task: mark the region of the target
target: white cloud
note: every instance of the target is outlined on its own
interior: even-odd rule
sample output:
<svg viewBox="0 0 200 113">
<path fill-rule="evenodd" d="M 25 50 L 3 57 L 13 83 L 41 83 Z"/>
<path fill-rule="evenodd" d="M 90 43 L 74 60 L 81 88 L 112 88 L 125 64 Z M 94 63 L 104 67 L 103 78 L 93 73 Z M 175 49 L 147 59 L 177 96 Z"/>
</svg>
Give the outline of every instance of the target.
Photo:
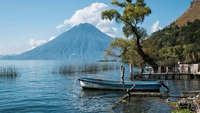
<svg viewBox="0 0 200 113">
<path fill-rule="evenodd" d="M 89 6 L 82 9 L 76 11 L 73 16 L 69 19 L 64 20 L 64 23 L 62 24 L 58 24 L 60 25 L 56 26 L 57 30 L 58 30 L 64 27 L 65 26 L 69 27 L 68 26 L 72 27 L 81 23 L 88 23 L 92 24 L 102 31 L 103 32 L 113 37 L 115 37 L 118 32 L 117 28 L 112 26 L 114 26 L 114 25 L 113 21 L 106 20 L 102 20 L 101 17 L 101 12 L 102 12 L 107 9 L 108 9 L 108 5 L 107 5 L 103 3 L 94 3 Z"/>
<path fill-rule="evenodd" d="M 31 47 L 31 49 L 35 49 L 34 48 L 39 46 L 47 42 L 46 40 L 39 40 L 31 39 L 30 38 L 29 43 Z"/>
<path fill-rule="evenodd" d="M 66 25 L 61 24 L 59 25 L 58 26 L 57 24 L 56 29 L 60 29 Z"/>
<path fill-rule="evenodd" d="M 151 31 L 153 32 L 157 32 L 155 31 L 159 30 L 163 28 L 159 26 L 159 21 L 157 20 L 151 27 Z"/>
<path fill-rule="evenodd" d="M 51 37 L 47 40 L 39 40 L 31 39 L 29 40 L 29 44 L 31 47 L 32 48 L 28 50 L 31 50 L 35 48 L 48 42 L 56 38 L 57 37 L 53 36 Z M 17 47 L 17 46 L 16 45 L 16 47 Z"/>
<path fill-rule="evenodd" d="M 53 40 L 53 39 L 57 37 L 53 36 L 49 38 L 49 41 Z"/>
</svg>

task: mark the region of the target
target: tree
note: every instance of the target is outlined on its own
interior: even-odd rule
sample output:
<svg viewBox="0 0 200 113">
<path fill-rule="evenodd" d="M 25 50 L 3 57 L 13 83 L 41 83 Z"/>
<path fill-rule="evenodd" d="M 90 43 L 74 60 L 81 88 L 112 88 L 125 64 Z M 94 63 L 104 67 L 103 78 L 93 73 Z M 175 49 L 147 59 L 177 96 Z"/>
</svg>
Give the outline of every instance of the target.
<svg viewBox="0 0 200 113">
<path fill-rule="evenodd" d="M 108 56 L 117 57 L 122 58 L 120 59 L 124 62 L 128 62 L 135 65 L 136 66 L 142 68 L 142 66 L 144 63 L 143 59 L 139 56 L 136 50 L 135 41 L 132 39 L 116 38 L 110 43 L 109 49 L 105 50 L 105 59 Z"/>
<path fill-rule="evenodd" d="M 145 35 L 146 34 L 144 29 L 138 26 L 138 24 L 142 24 L 145 18 L 145 16 L 147 16 L 151 13 L 151 9 L 147 6 L 146 7 L 146 3 L 144 3 L 144 0 L 136 0 L 136 3 L 132 3 L 132 0 L 125 0 L 124 2 L 120 2 L 117 0 L 112 0 L 111 4 L 112 4 L 121 8 L 123 9 L 122 14 L 120 13 L 122 12 L 115 9 L 110 9 L 102 12 L 102 19 L 107 19 L 111 20 L 116 19 L 114 20 L 118 23 L 122 23 L 123 25 L 123 32 L 126 37 L 131 37 L 136 39 L 137 51 L 138 53 L 146 63 L 148 63 L 154 70 L 156 73 L 158 70 L 158 65 L 146 54 L 144 52 L 140 43 L 141 40 Z"/>
</svg>

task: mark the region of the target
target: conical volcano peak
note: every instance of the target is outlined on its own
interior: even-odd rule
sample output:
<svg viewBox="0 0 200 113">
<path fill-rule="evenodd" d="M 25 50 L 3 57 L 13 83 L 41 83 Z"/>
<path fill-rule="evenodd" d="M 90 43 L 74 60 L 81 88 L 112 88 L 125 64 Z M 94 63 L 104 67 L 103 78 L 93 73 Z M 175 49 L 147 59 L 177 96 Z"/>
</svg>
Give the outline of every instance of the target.
<svg viewBox="0 0 200 113">
<path fill-rule="evenodd" d="M 78 25 L 65 32 L 58 36 L 53 40 L 36 48 L 32 50 L 28 51 L 16 56 L 14 59 L 29 59 L 33 60 L 34 59 L 41 60 L 45 59 L 46 60 L 94 60 L 102 60 L 104 57 L 104 50 L 108 48 L 109 47 L 109 43 L 114 39 L 102 32 L 94 26 L 92 24 L 86 23 L 82 23 Z"/>
<path fill-rule="evenodd" d="M 78 25 L 73 28 L 79 29 L 86 30 L 94 29 L 93 30 L 95 29 L 96 30 L 98 30 L 95 26 L 89 23 L 82 23 Z"/>
<path fill-rule="evenodd" d="M 82 27 L 94 27 L 92 24 L 88 23 L 81 23 L 77 26 Z"/>
</svg>

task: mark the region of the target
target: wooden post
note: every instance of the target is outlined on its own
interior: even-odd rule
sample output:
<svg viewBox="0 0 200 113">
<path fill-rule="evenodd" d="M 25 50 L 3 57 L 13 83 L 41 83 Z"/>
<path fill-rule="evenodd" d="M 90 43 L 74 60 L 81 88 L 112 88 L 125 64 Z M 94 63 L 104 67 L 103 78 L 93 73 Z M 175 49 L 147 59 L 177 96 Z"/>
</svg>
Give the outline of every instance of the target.
<svg viewBox="0 0 200 113">
<path fill-rule="evenodd" d="M 172 78 L 174 81 L 175 77 L 175 67 L 174 65 L 173 70 Z"/>
<path fill-rule="evenodd" d="M 188 80 L 190 80 L 190 76 L 192 75 L 188 74 Z"/>
<path fill-rule="evenodd" d="M 168 76 L 169 75 L 165 74 L 165 79 L 168 80 Z"/>
<path fill-rule="evenodd" d="M 121 66 L 121 77 L 123 85 L 123 88 L 126 89 L 125 87 L 124 80 L 124 73 L 125 67 Z"/>
<path fill-rule="evenodd" d="M 132 81 L 134 77 L 133 78 L 132 69 L 132 64 L 130 62 L 130 80 Z"/>
<path fill-rule="evenodd" d="M 172 78 L 174 81 L 175 77 L 175 74 L 172 74 Z"/>
<path fill-rule="evenodd" d="M 121 78 L 124 83 L 124 71 L 125 67 L 121 66 Z"/>
<path fill-rule="evenodd" d="M 130 62 L 130 77 L 132 74 L 132 64 Z"/>
</svg>

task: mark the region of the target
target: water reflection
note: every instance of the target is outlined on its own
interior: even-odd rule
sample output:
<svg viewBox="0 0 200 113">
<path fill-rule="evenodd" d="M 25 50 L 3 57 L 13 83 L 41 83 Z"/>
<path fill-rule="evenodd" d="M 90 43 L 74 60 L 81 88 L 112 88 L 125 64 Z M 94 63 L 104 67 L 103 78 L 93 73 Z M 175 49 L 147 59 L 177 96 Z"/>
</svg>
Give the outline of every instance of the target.
<svg viewBox="0 0 200 113">
<path fill-rule="evenodd" d="M 170 113 L 168 112 L 172 110 L 172 108 L 165 103 L 163 99 L 157 98 L 151 98 L 146 97 L 142 98 L 132 98 L 130 102 L 126 104 L 123 104 L 119 107 L 122 107 L 122 110 L 124 113 L 161 113 L 159 112 L 166 113 Z M 113 111 L 117 112 L 121 109 L 117 108 Z"/>
<path fill-rule="evenodd" d="M 106 96 L 111 97 L 115 96 L 118 97 L 123 95 L 124 93 L 125 95 L 125 91 L 116 91 L 102 90 L 98 90 L 86 89 L 82 89 L 81 92 L 81 97 L 89 97 L 102 96 Z"/>
<path fill-rule="evenodd" d="M 80 93 L 81 97 L 80 98 L 80 103 L 81 103 L 79 107 L 79 108 L 81 111 L 82 112 L 112 112 L 111 106 L 121 97 L 124 93 L 120 91 L 121 92 L 117 91 L 109 91 L 103 90 L 105 91 L 99 90 L 88 90 L 82 89 Z"/>
</svg>

